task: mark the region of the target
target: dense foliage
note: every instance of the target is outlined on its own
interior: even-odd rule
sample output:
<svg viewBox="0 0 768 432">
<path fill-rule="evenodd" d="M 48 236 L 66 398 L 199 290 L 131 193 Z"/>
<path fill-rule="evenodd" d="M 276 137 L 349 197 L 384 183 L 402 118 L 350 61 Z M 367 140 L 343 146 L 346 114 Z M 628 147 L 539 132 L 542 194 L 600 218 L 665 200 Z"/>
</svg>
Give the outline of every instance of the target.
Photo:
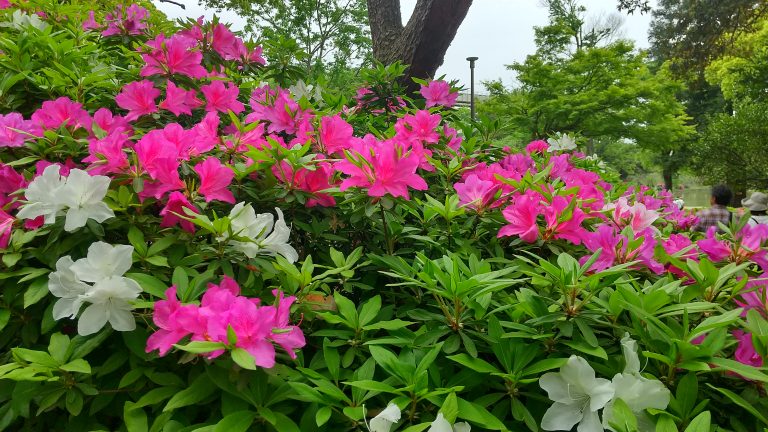
<svg viewBox="0 0 768 432">
<path fill-rule="evenodd" d="M 404 68 L 397 64 L 363 71 L 363 84 L 353 96 L 301 85 L 287 91 L 293 71 L 216 22 L 189 22 L 173 32 L 167 23 L 147 23 L 147 9 L 127 4 L 103 16 L 44 9 L 37 3 L 1 4 L 3 52 L 30 50 L 22 41 L 70 45 L 60 56 L 93 61 L 33 62 L 6 92 L 0 124 L 0 345 L 0 428 L 10 430 L 246 431 L 391 431 L 543 430 L 616 431 L 754 431 L 768 427 L 765 362 L 768 352 L 767 227 L 740 220 L 701 235 L 686 232 L 696 219 L 678 208 L 667 193 L 656 196 L 644 188 L 627 188 L 597 159 L 580 153 L 574 137 L 564 134 L 533 142 L 520 152 L 496 144 L 451 108 L 457 95 L 446 81 L 422 82 L 420 99 L 403 95 L 396 80 Z M 99 70 L 109 78 L 85 82 L 74 94 L 70 84 Z M 4 77 L 19 71 L 14 58 L 0 61 Z M 42 77 L 56 81 L 63 75 L 71 82 L 51 89 Z"/>
</svg>

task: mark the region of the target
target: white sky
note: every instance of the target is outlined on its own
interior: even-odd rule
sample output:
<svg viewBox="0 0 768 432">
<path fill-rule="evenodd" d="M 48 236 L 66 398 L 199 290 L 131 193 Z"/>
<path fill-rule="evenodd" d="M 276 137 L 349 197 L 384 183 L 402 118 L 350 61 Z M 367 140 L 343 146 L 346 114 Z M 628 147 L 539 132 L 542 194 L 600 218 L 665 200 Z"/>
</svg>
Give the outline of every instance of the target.
<svg viewBox="0 0 768 432">
<path fill-rule="evenodd" d="M 446 54 L 444 63 L 438 71 L 438 76 L 444 74 L 448 80 L 457 79 L 468 88 L 469 80 L 469 67 L 465 57 L 478 56 L 475 72 L 476 88 L 478 92 L 482 92 L 481 81 L 501 78 L 507 85 L 513 82 L 513 74 L 503 66 L 516 61 L 523 61 L 527 55 L 535 51 L 533 27 L 547 24 L 547 10 L 541 6 L 539 0 L 475 0 Z M 639 48 L 648 48 L 647 32 L 651 18 L 649 14 L 643 15 L 637 13 L 633 15 L 623 15 L 625 21 L 622 29 L 626 38 L 633 40 Z M 195 18 L 203 14 L 207 19 L 213 15 L 213 11 L 200 7 L 195 0 L 183 0 L 187 10 L 171 4 L 155 2 L 156 6 L 171 18 L 188 16 Z M 617 0 L 580 0 L 587 9 L 587 17 L 593 17 L 616 13 Z M 222 21 L 231 23 L 234 30 L 241 30 L 245 21 L 233 12 L 225 12 L 221 14 Z M 401 0 L 403 23 L 407 22 L 417 0 Z"/>
</svg>

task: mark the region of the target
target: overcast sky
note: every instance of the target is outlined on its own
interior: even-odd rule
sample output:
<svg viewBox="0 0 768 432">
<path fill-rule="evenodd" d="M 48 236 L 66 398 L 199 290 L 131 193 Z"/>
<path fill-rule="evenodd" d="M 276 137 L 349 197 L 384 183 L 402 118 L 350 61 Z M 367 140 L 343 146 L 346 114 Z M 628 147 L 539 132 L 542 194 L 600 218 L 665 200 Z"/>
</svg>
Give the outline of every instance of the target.
<svg viewBox="0 0 768 432">
<path fill-rule="evenodd" d="M 475 72 L 476 86 L 479 92 L 483 91 L 479 82 L 485 80 L 501 79 L 508 84 L 513 83 L 513 75 L 504 66 L 516 61 L 523 61 L 527 55 L 535 51 L 533 27 L 547 24 L 547 10 L 540 6 L 540 0 L 475 0 L 446 55 L 444 64 L 438 71 L 438 75 L 445 74 L 447 79 L 457 79 L 468 88 L 469 81 L 469 68 L 466 58 L 470 56 L 478 56 Z M 624 23 L 622 28 L 624 37 L 633 40 L 639 48 L 648 48 L 647 33 L 651 15 L 623 15 Z M 155 2 L 156 6 L 172 18 L 185 16 L 196 17 L 203 15 L 210 19 L 214 12 L 198 6 L 196 0 L 185 0 L 186 11 L 171 4 Z M 616 13 L 617 0 L 580 0 L 587 9 L 588 18 Z M 222 21 L 230 22 L 235 30 L 242 29 L 244 21 L 234 13 L 221 13 Z M 401 0 L 403 22 L 407 22 L 417 0 Z"/>
</svg>

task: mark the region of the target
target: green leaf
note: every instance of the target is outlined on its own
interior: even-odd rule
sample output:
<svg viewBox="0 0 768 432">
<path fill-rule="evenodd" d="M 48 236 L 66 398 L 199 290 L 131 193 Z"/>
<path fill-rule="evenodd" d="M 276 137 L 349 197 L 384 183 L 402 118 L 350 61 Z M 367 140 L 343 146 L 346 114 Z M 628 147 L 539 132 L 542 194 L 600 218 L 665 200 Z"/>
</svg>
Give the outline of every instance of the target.
<svg viewBox="0 0 768 432">
<path fill-rule="evenodd" d="M 177 393 L 179 389 L 175 387 L 162 387 L 153 389 L 142 395 L 140 399 L 135 403 L 135 408 L 142 408 L 148 406 L 155 405 L 170 398 Z"/>
<path fill-rule="evenodd" d="M 145 292 L 159 298 L 165 298 L 165 292 L 168 288 L 168 284 L 163 282 L 159 279 L 151 275 L 142 273 L 127 273 L 125 276 L 137 282 Z"/>
<path fill-rule="evenodd" d="M 67 354 L 70 343 L 70 338 L 67 336 L 57 332 L 51 335 L 48 350 L 51 355 L 56 361 L 57 363 L 62 364 L 66 362 L 67 358 Z"/>
<path fill-rule="evenodd" d="M 179 408 L 198 403 L 207 398 L 217 387 L 210 379 L 207 374 L 200 374 L 191 385 L 175 394 L 164 407 L 163 412 L 167 412 Z"/>
<path fill-rule="evenodd" d="M 339 378 L 340 357 L 337 348 L 332 346 L 328 338 L 323 338 L 323 354 L 325 361 L 327 367 L 331 375 L 334 380 L 338 380 Z"/>
<path fill-rule="evenodd" d="M 567 358 L 550 358 L 541 360 L 526 368 L 522 372 L 522 376 L 535 375 L 548 370 L 559 368 L 566 364 L 568 360 Z"/>
<path fill-rule="evenodd" d="M 234 348 L 231 352 L 232 359 L 241 367 L 245 369 L 253 370 L 257 369 L 253 356 L 247 351 L 241 348 Z"/>
<path fill-rule="evenodd" d="M 229 346 L 234 346 L 237 344 L 238 340 L 237 334 L 235 332 L 231 324 L 227 324 L 227 339 Z"/>
<path fill-rule="evenodd" d="M 398 319 L 393 320 L 383 321 L 373 323 L 365 326 L 362 329 L 366 331 L 383 329 L 386 330 L 396 330 L 415 323 L 410 321 L 405 321 Z"/>
<path fill-rule="evenodd" d="M 59 365 L 49 353 L 45 352 L 32 350 L 24 348 L 12 348 L 11 350 L 14 357 L 22 361 L 32 364 L 39 365 L 51 368 L 57 368 Z"/>
<path fill-rule="evenodd" d="M 222 350 L 226 348 L 225 344 L 221 342 L 201 341 L 193 341 L 185 345 L 180 345 L 174 344 L 173 346 L 178 349 L 184 351 L 198 354 L 201 353 L 207 353 L 219 350 Z"/>
<path fill-rule="evenodd" d="M 149 427 L 146 412 L 131 401 L 126 401 L 124 405 L 123 416 L 124 423 L 128 432 L 147 432 Z"/>
<path fill-rule="evenodd" d="M 709 411 L 704 411 L 697 416 L 690 422 L 688 426 L 683 432 L 710 432 L 711 426 L 711 415 Z"/>
<path fill-rule="evenodd" d="M 756 368 L 739 362 L 734 360 L 714 357 L 709 361 L 720 368 L 712 370 L 723 370 L 736 373 L 750 380 L 764 382 L 768 382 L 768 375 L 767 375 Z"/>
<path fill-rule="evenodd" d="M 563 341 L 564 344 L 570 347 L 583 353 L 587 354 L 607 360 L 608 358 L 606 351 L 600 346 L 594 347 L 587 344 L 583 341 L 575 340 L 573 341 Z"/>
<path fill-rule="evenodd" d="M 484 428 L 492 430 L 507 430 L 503 423 L 485 408 L 479 405 L 472 403 L 458 397 L 458 418 L 464 419 L 476 423 Z"/>
<path fill-rule="evenodd" d="M 217 423 L 214 429 L 214 432 L 244 432 L 248 431 L 256 416 L 256 412 L 249 411 L 239 411 L 229 414 Z"/>
<path fill-rule="evenodd" d="M 29 287 L 24 294 L 24 307 L 25 309 L 34 304 L 35 304 L 47 296 L 49 292 L 48 289 L 48 278 L 46 277 L 44 278 L 39 278 L 32 282 Z"/>
<path fill-rule="evenodd" d="M 458 409 L 458 401 L 455 393 L 452 392 L 447 396 L 440 409 L 440 411 L 448 422 L 452 424 L 456 422 L 456 419 L 459 412 Z"/>
<path fill-rule="evenodd" d="M 4 309 L 0 309 L 0 330 L 2 330 L 6 326 L 10 319 L 11 313 L 12 312 L 8 309 L 2 308 Z"/>
<path fill-rule="evenodd" d="M 170 267 L 167 258 L 164 256 L 151 256 L 147 258 L 146 257 L 146 261 L 156 266 L 163 267 Z"/>
<path fill-rule="evenodd" d="M 694 339 L 700 335 L 721 327 L 726 327 L 738 320 L 742 312 L 742 308 L 736 308 L 738 309 L 731 310 L 720 315 L 708 317 L 689 333 L 688 338 L 689 341 Z"/>
<path fill-rule="evenodd" d="M 149 247 L 147 255 L 152 256 L 166 249 L 174 244 L 177 239 L 173 236 L 167 236 L 153 242 Z"/>
<path fill-rule="evenodd" d="M 89 374 L 91 373 L 91 366 L 86 360 L 82 359 L 76 359 L 59 367 L 60 369 L 71 372 L 75 372 Z"/>
<path fill-rule="evenodd" d="M 474 358 L 467 354 L 463 353 L 457 355 L 447 356 L 447 358 L 452 360 L 468 368 L 481 373 L 502 373 L 500 370 L 491 364 L 479 358 Z"/>
<path fill-rule="evenodd" d="M 138 227 L 134 225 L 131 225 L 128 231 L 127 235 L 129 243 L 133 246 L 139 256 L 143 257 L 147 255 L 147 247 L 146 247 L 144 235 Z"/>
<path fill-rule="evenodd" d="M 332 412 L 331 408 L 328 406 L 321 406 L 317 411 L 315 415 L 315 420 L 318 427 L 320 427 L 327 423 L 331 416 Z"/>
<path fill-rule="evenodd" d="M 609 422 L 610 424 L 615 430 L 623 432 L 633 432 L 637 430 L 637 419 L 635 415 L 629 407 L 623 400 L 619 398 L 614 401 L 612 413 L 613 417 Z"/>
<path fill-rule="evenodd" d="M 768 417 L 767 417 L 761 413 L 750 403 L 737 394 L 729 390 L 717 387 L 710 384 L 706 384 L 711 388 L 718 391 L 727 397 L 733 402 L 741 407 L 758 419 L 764 424 L 768 427 Z"/>
<path fill-rule="evenodd" d="M 402 392 L 393 387 L 389 385 L 379 381 L 369 380 L 359 380 L 355 381 L 343 382 L 343 384 L 369 391 L 381 393 L 401 394 Z"/>
<path fill-rule="evenodd" d="M 376 295 L 364 303 L 361 308 L 359 318 L 359 325 L 364 328 L 369 323 L 374 320 L 380 311 L 382 303 L 381 300 L 381 296 Z"/>
</svg>

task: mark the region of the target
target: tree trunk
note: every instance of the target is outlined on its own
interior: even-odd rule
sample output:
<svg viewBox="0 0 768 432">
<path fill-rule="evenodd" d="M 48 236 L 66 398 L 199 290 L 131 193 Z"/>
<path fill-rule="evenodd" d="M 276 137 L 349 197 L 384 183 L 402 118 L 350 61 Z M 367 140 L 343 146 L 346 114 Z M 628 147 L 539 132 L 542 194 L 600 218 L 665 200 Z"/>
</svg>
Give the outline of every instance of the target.
<svg viewBox="0 0 768 432">
<path fill-rule="evenodd" d="M 425 79 L 433 78 L 438 67 L 443 63 L 445 54 L 455 36 L 471 5 L 473 0 L 418 0 L 414 10 L 407 24 L 402 26 L 400 0 L 367 0 L 374 58 L 384 64 L 388 64 L 398 61 L 409 66 L 404 77 L 404 83 L 409 90 L 414 91 L 418 86 L 409 78 L 413 77 Z"/>
<path fill-rule="evenodd" d="M 672 191 L 673 187 L 673 180 L 674 172 L 672 168 L 668 166 L 664 166 L 662 172 L 663 179 L 664 183 L 664 186 L 666 190 Z"/>
</svg>

